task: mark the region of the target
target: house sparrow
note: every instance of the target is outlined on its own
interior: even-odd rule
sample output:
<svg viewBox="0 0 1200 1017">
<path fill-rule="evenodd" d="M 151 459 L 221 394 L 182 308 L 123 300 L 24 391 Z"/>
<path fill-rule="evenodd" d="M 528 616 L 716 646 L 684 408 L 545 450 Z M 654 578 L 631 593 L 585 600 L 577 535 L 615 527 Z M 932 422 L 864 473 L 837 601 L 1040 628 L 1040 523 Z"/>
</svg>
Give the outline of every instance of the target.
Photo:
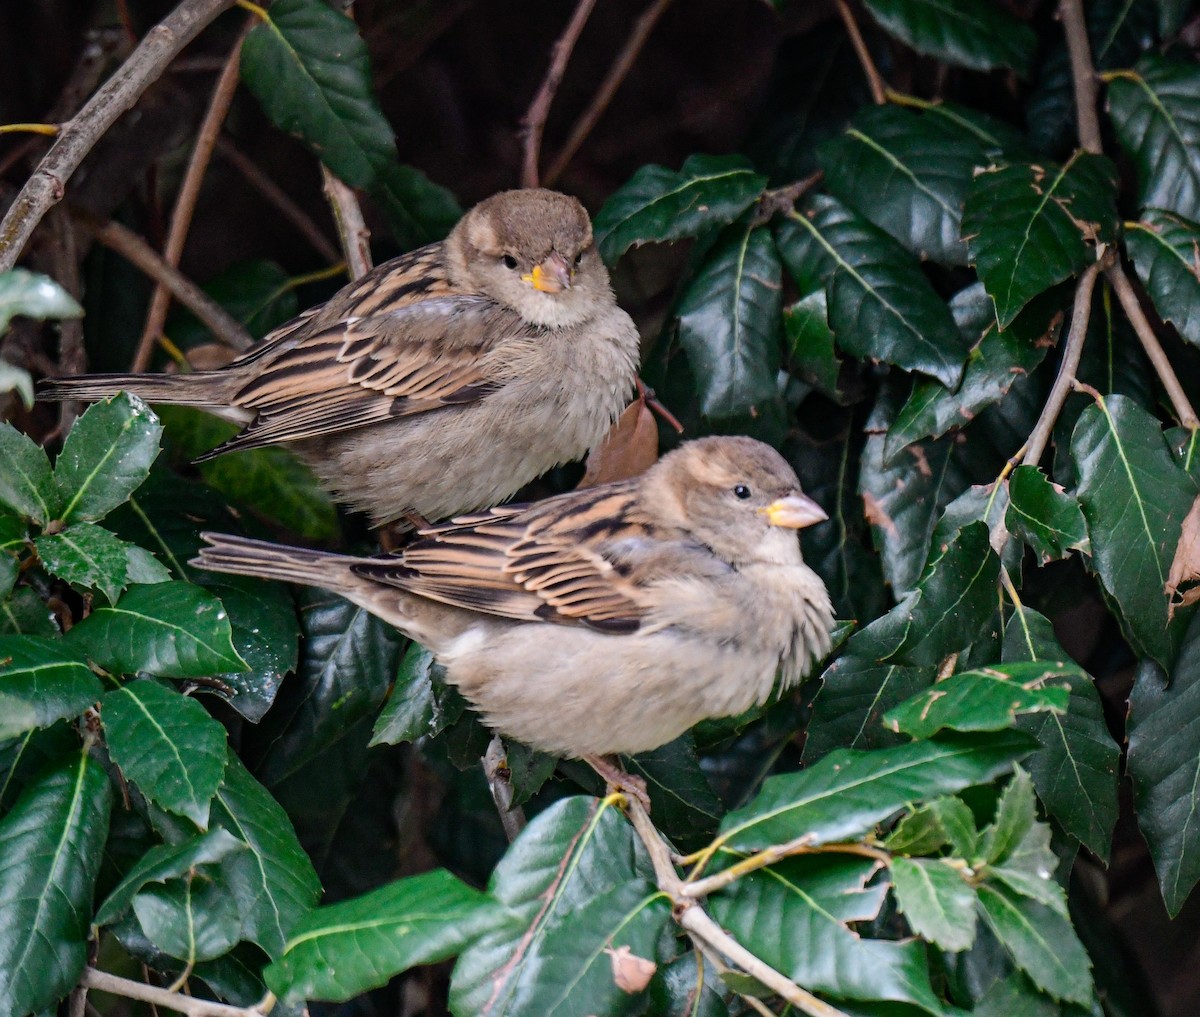
<svg viewBox="0 0 1200 1017">
<path fill-rule="evenodd" d="M 538 749 L 571 758 L 645 751 L 669 742 L 702 719 L 736 714 L 766 700 L 779 673 L 784 688 L 796 683 L 831 647 L 832 608 L 826 587 L 804 562 L 795 530 L 826 519 L 824 511 L 802 492 L 792 467 L 772 448 L 746 437 L 712 437 L 686 443 L 636 478 L 571 492 L 530 505 L 497 508 L 424 529 L 401 552 L 357 558 L 211 533 L 194 564 L 209 570 L 283 580 L 330 589 L 387 621 L 432 651 L 456 686 L 492 728 Z"/>
<path fill-rule="evenodd" d="M 639 353 L 637 328 L 615 300 L 586 212 L 578 200 L 546 189 L 501 192 L 476 205 L 444 240 L 384 263 L 285 325 L 222 369 L 175 375 L 97 375 L 51 380 L 40 394 L 49 399 L 100 399 L 125 389 L 152 402 L 200 406 L 243 426 L 239 434 L 200 458 L 282 442 L 294 448 L 335 496 L 382 524 L 407 516 L 439 519 L 499 503 L 555 465 L 580 458 L 600 441 L 623 408 L 635 382 Z"/>
</svg>

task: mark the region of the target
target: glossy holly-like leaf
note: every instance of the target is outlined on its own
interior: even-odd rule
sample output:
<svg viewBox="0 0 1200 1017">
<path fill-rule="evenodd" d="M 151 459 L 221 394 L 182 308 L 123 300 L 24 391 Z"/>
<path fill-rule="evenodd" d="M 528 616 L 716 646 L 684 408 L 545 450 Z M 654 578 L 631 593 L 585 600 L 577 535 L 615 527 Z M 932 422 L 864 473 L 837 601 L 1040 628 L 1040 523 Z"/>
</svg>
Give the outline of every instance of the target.
<svg viewBox="0 0 1200 1017">
<path fill-rule="evenodd" d="M 26 635 L 2 635 L 0 639 L 0 740 L 11 738 L 29 730 L 49 726 L 59 719 L 75 717 L 99 698 L 102 686 L 83 658 L 58 640 Z"/>
<path fill-rule="evenodd" d="M 631 247 L 652 242 L 667 242 L 694 236 L 710 228 L 723 226 L 735 221 L 761 194 L 767 182 L 742 156 L 719 156 L 693 155 L 686 160 L 678 172 L 656 165 L 644 166 L 610 196 L 595 218 L 594 231 L 600 253 L 608 264 L 613 264 Z"/>
<path fill-rule="evenodd" d="M 47 276 L 20 268 L 15 268 L 0 273 L 0 335 L 6 332 L 13 317 L 22 316 L 38 319 L 80 318 L 85 311 L 65 289 Z"/>
<path fill-rule="evenodd" d="M 0 421 L 0 462 L 4 462 L 4 469 L 0 471 L 0 504 L 20 516 L 26 517 L 43 526 L 57 516 L 61 505 L 61 496 L 55 484 L 49 461 L 44 451 L 26 435 L 18 431 L 6 422 Z"/>
<path fill-rule="evenodd" d="M 852 929 L 852 923 L 870 921 L 877 916 L 886 894 L 886 884 L 866 885 L 876 869 L 872 860 L 842 857 L 795 858 L 747 875 L 709 900 L 713 916 L 739 943 L 804 987 L 846 999 L 903 1001 L 929 1014 L 940 1014 L 941 1007 L 931 987 L 925 948 L 917 941 L 899 942 L 871 938 Z"/>
<path fill-rule="evenodd" d="M 229 749 L 224 779 L 213 800 L 209 824 L 224 829 L 247 845 L 249 850 L 234 854 L 223 862 L 225 874 L 242 916 L 242 937 L 257 943 L 272 958 L 279 956 L 295 923 L 315 905 L 321 888 L 318 877 L 297 839 L 290 820 L 270 794 L 249 773 L 239 759 Z"/>
<path fill-rule="evenodd" d="M 9 635 L 27 635 L 56 637 L 61 634 L 54 617 L 42 599 L 29 587 L 19 587 L 4 601 L 0 601 L 0 634 Z"/>
<path fill-rule="evenodd" d="M 375 723 L 371 744 L 398 744 L 437 734 L 453 719 L 444 715 L 440 709 L 434 686 L 433 670 L 437 667 L 432 653 L 413 642 L 406 651 L 387 700 Z"/>
<path fill-rule="evenodd" d="M 986 882 L 978 888 L 979 910 L 986 923 L 1017 964 L 1040 988 L 1061 1000 L 1085 1004 L 1092 998 L 1091 962 L 1068 919 L 1031 899 L 1019 895 L 1002 884 Z"/>
<path fill-rule="evenodd" d="M 1019 839 L 1011 845 L 1003 860 L 985 865 L 988 880 L 1001 883 L 1016 893 L 1040 903 L 1066 919 L 1069 915 L 1066 890 L 1055 880 L 1055 872 L 1059 865 L 1059 859 L 1051 848 L 1051 827 L 1047 824 L 1034 821 L 1034 803 L 1030 797 L 1027 812 L 1028 820 Z M 999 828 L 1000 817 L 986 833 Z M 1015 781 L 1005 790 L 1010 798 Z"/>
<path fill-rule="evenodd" d="M 133 899 L 132 908 L 138 924 L 155 949 L 191 965 L 219 957 L 227 953 L 240 939 L 242 923 L 237 901 L 226 886 L 217 866 L 198 866 L 160 885 L 154 884 L 143 888 Z"/>
<path fill-rule="evenodd" d="M 895 730 L 917 738 L 926 738 L 943 729 L 963 731 L 994 731 L 1009 728 L 1019 714 L 1066 710 L 1070 694 L 1063 681 L 1067 673 L 1082 674 L 1077 665 L 1059 662 L 1034 663 L 1029 662 L 996 666 L 961 672 L 943 679 L 927 690 L 889 711 L 883 720 Z"/>
<path fill-rule="evenodd" d="M 653 939 L 667 922 L 667 901 L 656 893 L 630 826 L 607 804 L 582 796 L 560 801 L 534 818 L 505 854 L 489 882 L 489 894 L 508 909 L 492 930 L 482 934 L 460 955 L 451 980 L 450 1011 L 463 1015 L 485 1012 L 509 1015 L 554 1012 L 555 1005 L 572 1014 L 630 1012 L 637 997 L 622 993 L 613 983 L 604 944 L 614 949 L 627 941 L 619 938 L 622 919 L 634 922 L 639 957 L 653 954 Z M 644 945 L 647 931 L 651 946 Z"/>
<path fill-rule="evenodd" d="M 11 1014 L 37 1013 L 51 1007 L 74 987 L 85 964 L 93 891 L 108 831 L 112 792 L 106 772 L 87 750 L 52 767 L 31 783 L 0 823 L 0 1012 Z"/>
<path fill-rule="evenodd" d="M 957 293 L 948 303 L 965 341 L 972 344 L 960 386 L 953 390 L 932 379 L 918 379 L 887 433 L 885 455 L 889 461 L 904 447 L 924 437 L 938 437 L 950 430 L 967 426 L 981 411 L 1004 398 L 1011 389 L 1039 365 L 1054 342 L 1063 317 L 1061 299 L 1056 292 L 1047 295 L 1047 300 L 1037 299 L 1003 332 L 997 327 L 994 306 L 980 282 Z"/>
<path fill-rule="evenodd" d="M 100 607 L 69 631 L 67 643 L 110 672 L 129 674 L 143 671 L 166 677 L 199 677 L 242 669 L 246 666 L 232 646 L 229 622 L 220 600 L 201 588 L 185 582 L 173 582 L 135 586 L 110 607 Z"/>
<path fill-rule="evenodd" d="M 145 480 L 158 453 L 162 428 L 157 417 L 140 398 L 124 392 L 88 407 L 73 426 L 55 463 L 54 478 L 62 497 L 61 521 L 97 521 L 127 499 Z"/>
<path fill-rule="evenodd" d="M 829 193 L 892 236 L 921 259 L 959 265 L 967 264 L 967 248 L 961 237 L 962 210 L 975 168 L 990 162 L 984 146 L 971 132 L 957 127 L 945 118 L 922 114 L 896 105 L 868 106 L 848 126 L 844 134 L 822 146 L 821 160 Z"/>
<path fill-rule="evenodd" d="M 1120 142 L 1133 161 L 1137 171 L 1140 205 L 1174 212 L 1191 220 L 1200 220 L 1200 70 L 1193 62 L 1146 53 L 1132 70 L 1113 72 L 1108 85 L 1109 110 Z"/>
<path fill-rule="evenodd" d="M 829 395 L 837 394 L 840 365 L 835 348 L 835 336 L 828 323 L 826 292 L 817 290 L 783 309 L 784 336 L 790 364 L 794 371 Z"/>
<path fill-rule="evenodd" d="M 1007 732 L 970 737 L 946 736 L 869 752 L 835 750 L 802 772 L 769 777 L 758 796 L 747 805 L 726 815 L 721 824 L 722 841 L 737 850 L 756 850 L 804 835 L 814 844 L 860 837 L 885 817 L 912 802 L 949 793 L 989 780 L 1005 771 L 1028 751 L 1030 744 L 1022 735 Z"/>
<path fill-rule="evenodd" d="M 764 405 L 778 400 L 777 375 L 781 358 L 780 323 L 782 267 L 769 230 L 738 223 L 722 234 L 684 294 L 679 307 L 678 339 L 686 352 L 696 381 L 700 410 L 713 419 L 752 416 L 762 412 Z"/>
<path fill-rule="evenodd" d="M 785 265 L 798 281 L 815 274 L 824 282 L 827 292 L 829 321 L 841 349 L 858 357 L 875 359 L 933 376 L 949 387 L 958 383 L 966 350 L 945 304 L 922 273 L 919 263 L 896 240 L 830 197 L 817 197 L 808 214 L 791 213 L 777 229 L 777 240 Z"/>
<path fill-rule="evenodd" d="M 1044 161 L 995 166 L 977 175 L 968 195 L 963 222 L 971 260 L 995 306 L 999 326 L 1006 329 L 1029 300 L 1096 261 L 1099 250 L 1116 242 L 1115 169 L 1105 157 L 1078 153 L 1060 167 Z"/>
<path fill-rule="evenodd" d="M 890 867 L 893 888 L 899 909 L 905 916 L 914 933 L 943 949 L 953 952 L 969 949 L 975 938 L 976 891 L 966 880 L 960 867 L 945 859 L 919 858 L 893 858 Z"/>
<path fill-rule="evenodd" d="M 44 534 L 36 538 L 34 543 L 43 565 L 50 573 L 68 582 L 101 591 L 111 604 L 115 602 L 123 589 L 128 585 L 129 553 L 134 548 L 104 528 L 92 523 L 73 523 L 53 534 Z"/>
<path fill-rule="evenodd" d="M 390 978 L 414 965 L 432 963 L 452 957 L 495 921 L 500 905 L 443 869 L 397 881 L 361 896 L 311 911 L 293 928 L 282 955 L 263 972 L 272 991 L 285 1002 L 308 1000 L 344 1001 L 387 982 Z"/>
<path fill-rule="evenodd" d="M 1138 654 L 1153 657 L 1161 666 L 1170 667 L 1193 609 L 1176 610 L 1174 620 L 1168 620 L 1168 598 L 1164 589 L 1183 521 L 1196 495 L 1196 484 L 1173 461 L 1157 420 L 1130 398 L 1115 395 L 1102 398 L 1084 411 L 1075 428 L 1071 448 L 1080 478 L 1077 495 L 1087 521 L 1092 550 L 1091 566 L 1116 604 L 1123 631 Z"/>
<path fill-rule="evenodd" d="M 1126 248 L 1138 274 L 1163 320 L 1172 322 L 1184 338 L 1195 345 L 1200 345 L 1200 224 L 1168 211 L 1151 208 L 1143 211 L 1141 221 L 1126 225 Z"/>
<path fill-rule="evenodd" d="M 414 169 L 397 165 L 394 135 L 374 96 L 367 50 L 352 20 L 318 0 L 279 0 L 271 6 L 268 20 L 250 32 L 241 53 L 241 76 L 273 122 L 284 131 L 302 137 L 337 176 L 351 186 L 369 189 L 383 206 L 400 244 L 413 247 L 441 238 L 461 213 L 453 197 Z"/>
<path fill-rule="evenodd" d="M 949 3 L 937 0 L 866 0 L 866 6 L 883 28 L 919 52 L 950 63 L 978 70 L 1008 67 L 1023 75 L 1027 74 L 1037 43 L 1037 37 L 1030 27 L 1003 9 L 983 0 L 953 0 Z"/>
<path fill-rule="evenodd" d="M 1149 661 L 1143 661 L 1136 673 L 1130 701 L 1128 767 L 1132 776 L 1139 826 L 1150 849 L 1166 909 L 1176 916 L 1200 877 L 1200 741 L 1200 615 L 1195 616 L 1188 630 L 1179 658 L 1169 675 Z"/>
<path fill-rule="evenodd" d="M 201 829 L 207 828 L 211 800 L 224 775 L 226 760 L 226 730 L 208 714 L 200 702 L 148 679 L 125 683 L 103 697 L 101 712 L 109 751 L 127 779 L 135 783 L 148 798 L 169 811 L 188 817 Z"/>
<path fill-rule="evenodd" d="M 1019 717 L 1017 727 L 1036 738 L 1041 746 L 1024 762 L 1044 807 L 1068 833 L 1082 842 L 1102 860 L 1107 860 L 1118 808 L 1117 789 L 1120 749 L 1107 730 L 1100 697 L 1089 675 L 1069 670 L 1062 678 L 1071 690 L 1067 712 L 1052 712 Z M 1004 632 L 1003 661 L 1062 661 L 1068 659 L 1048 619 L 1023 605 L 1015 609 Z"/>
<path fill-rule="evenodd" d="M 884 848 L 894 854 L 915 856 L 933 854 L 945 845 L 949 848 L 953 856 L 962 859 L 974 859 L 979 835 L 970 807 L 957 797 L 945 796 L 933 800 L 913 810 L 900 821 L 884 841 Z"/>
<path fill-rule="evenodd" d="M 1008 529 L 1027 543 L 1043 562 L 1066 557 L 1071 551 L 1091 552 L 1085 521 L 1078 501 L 1053 482 L 1036 466 L 1022 464 L 1009 477 L 1009 506 L 1005 518 Z"/>
<path fill-rule="evenodd" d="M 184 874 L 192 867 L 220 861 L 232 854 L 246 849 L 246 845 L 223 828 L 216 828 L 177 843 L 154 845 L 129 870 L 96 911 L 93 924 L 97 926 L 109 925 L 123 916 L 139 892 L 150 883 L 161 883 Z"/>
</svg>

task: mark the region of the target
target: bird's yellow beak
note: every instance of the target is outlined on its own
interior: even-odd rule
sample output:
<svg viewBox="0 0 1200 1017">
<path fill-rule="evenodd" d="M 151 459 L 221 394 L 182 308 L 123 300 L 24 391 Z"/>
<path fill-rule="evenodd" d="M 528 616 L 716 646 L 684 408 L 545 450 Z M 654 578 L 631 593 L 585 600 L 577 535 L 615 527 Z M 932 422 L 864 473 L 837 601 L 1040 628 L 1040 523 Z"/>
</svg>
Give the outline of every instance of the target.
<svg viewBox="0 0 1200 1017">
<path fill-rule="evenodd" d="M 561 255 L 554 252 L 542 262 L 534 266 L 531 272 L 521 276 L 521 279 L 541 292 L 557 293 L 570 288 L 573 271 Z"/>
<path fill-rule="evenodd" d="M 770 525 L 787 528 L 799 529 L 822 522 L 828 519 L 827 513 L 812 499 L 802 494 L 793 494 L 780 498 L 757 511 L 766 516 Z"/>
</svg>

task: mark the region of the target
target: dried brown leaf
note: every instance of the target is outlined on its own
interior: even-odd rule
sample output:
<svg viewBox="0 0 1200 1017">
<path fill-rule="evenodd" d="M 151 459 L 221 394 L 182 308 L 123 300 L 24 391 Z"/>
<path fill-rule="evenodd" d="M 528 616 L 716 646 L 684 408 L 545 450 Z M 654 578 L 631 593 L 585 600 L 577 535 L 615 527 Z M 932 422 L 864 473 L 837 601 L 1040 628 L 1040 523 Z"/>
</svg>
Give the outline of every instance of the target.
<svg viewBox="0 0 1200 1017">
<path fill-rule="evenodd" d="M 636 476 L 648 469 L 658 458 L 658 428 L 644 395 L 633 401 L 623 412 L 599 446 L 589 454 L 584 476 L 577 487 L 584 488 Z"/>
<path fill-rule="evenodd" d="M 657 963 L 634 954 L 628 944 L 611 949 L 606 948 L 605 952 L 610 955 L 614 983 L 623 991 L 630 994 L 639 992 L 646 988 L 657 969 Z"/>
<path fill-rule="evenodd" d="M 1176 610 L 1200 601 L 1200 495 L 1198 495 L 1183 523 L 1181 534 L 1165 587 L 1165 591 L 1169 599 L 1169 618 L 1173 617 Z"/>
</svg>

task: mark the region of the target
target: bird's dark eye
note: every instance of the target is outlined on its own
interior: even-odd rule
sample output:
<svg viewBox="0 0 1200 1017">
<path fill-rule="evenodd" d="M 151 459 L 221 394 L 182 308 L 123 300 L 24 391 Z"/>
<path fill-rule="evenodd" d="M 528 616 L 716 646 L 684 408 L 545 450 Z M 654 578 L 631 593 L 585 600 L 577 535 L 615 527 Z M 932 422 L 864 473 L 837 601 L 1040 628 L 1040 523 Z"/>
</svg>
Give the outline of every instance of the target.
<svg viewBox="0 0 1200 1017">
<path fill-rule="evenodd" d="M 575 266 L 579 266 L 582 262 L 584 257 L 584 252 L 580 251 L 576 256 L 574 260 Z"/>
<path fill-rule="evenodd" d="M 503 263 L 508 269 L 513 270 L 518 269 L 518 262 L 516 258 L 511 255 L 505 254 L 502 259 Z"/>
<path fill-rule="evenodd" d="M 749 487 L 743 484 L 738 484 L 733 488 L 733 492 L 737 498 L 744 500 L 750 498 L 752 493 Z"/>
</svg>

